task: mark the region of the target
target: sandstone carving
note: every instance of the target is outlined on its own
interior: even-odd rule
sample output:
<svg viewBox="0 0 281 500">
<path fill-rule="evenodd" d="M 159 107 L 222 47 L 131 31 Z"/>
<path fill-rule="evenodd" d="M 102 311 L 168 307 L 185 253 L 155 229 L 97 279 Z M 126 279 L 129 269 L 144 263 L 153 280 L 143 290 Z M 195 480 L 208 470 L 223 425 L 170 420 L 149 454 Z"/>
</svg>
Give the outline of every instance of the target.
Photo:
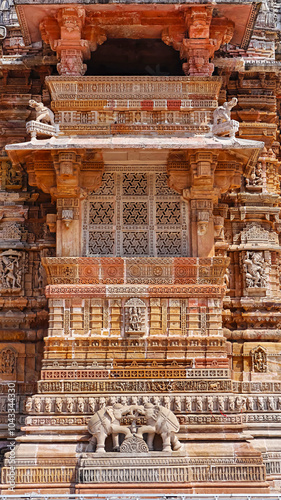
<svg viewBox="0 0 281 500">
<path fill-rule="evenodd" d="M 142 436 L 146 433 L 148 434 L 147 443 L 149 450 L 153 450 L 153 440 L 156 433 L 161 435 L 163 443 L 163 451 L 165 452 L 173 450 L 176 451 L 181 449 L 181 444 L 175 435 L 179 430 L 179 423 L 175 415 L 168 409 L 162 406 L 156 406 L 150 403 L 146 403 L 143 407 L 137 407 L 137 411 L 145 416 L 146 420 L 146 425 L 140 427 L 137 431 L 137 436 Z"/>
<path fill-rule="evenodd" d="M 239 130 L 239 123 L 236 121 L 231 119 L 231 109 L 236 106 L 238 101 L 237 98 L 232 98 L 229 102 L 225 102 L 222 106 L 220 106 L 214 111 L 213 116 L 213 123 L 212 130 L 213 134 L 218 135 L 228 135 L 231 137 L 235 137 L 235 133 Z"/>
<path fill-rule="evenodd" d="M 96 443 L 96 452 L 105 452 L 105 439 L 108 435 L 112 435 L 113 447 L 113 451 L 119 451 L 130 452 L 137 449 L 142 453 L 154 449 L 153 442 L 155 434 L 160 434 L 162 439 L 164 452 L 181 449 L 181 444 L 178 440 L 175 434 L 179 431 L 179 423 L 175 415 L 168 409 L 162 406 L 158 406 L 151 403 L 146 403 L 142 406 L 135 405 L 125 406 L 119 403 L 117 403 L 112 406 L 103 408 L 94 414 L 89 421 L 88 425 L 88 429 L 92 436 L 89 443 L 88 450 L 92 452 Z M 119 434 L 125 435 L 125 439 L 121 447 L 119 445 Z M 141 443 L 144 434 L 147 434 L 147 445 Z M 145 424 L 141 425 L 143 415 Z"/>
<path fill-rule="evenodd" d="M 54 114 L 48 107 L 44 106 L 44 104 L 31 99 L 29 102 L 30 107 L 35 109 L 36 113 L 36 122 L 41 122 L 49 124 L 53 126 L 55 126 L 54 118 Z"/>
<path fill-rule="evenodd" d="M 106 407 L 102 408 L 91 417 L 88 424 L 88 431 L 92 434 L 92 438 L 90 439 L 88 451 L 92 451 L 95 444 L 96 444 L 96 452 L 105 452 L 105 440 L 108 435 L 112 435 L 113 445 L 113 450 L 118 452 L 120 448 L 118 438 L 119 434 L 125 435 L 125 439 L 132 436 L 130 429 L 125 426 L 121 426 L 120 422 L 123 415 L 126 415 L 131 412 L 131 407 L 125 407 L 117 402 L 114 406 Z"/>
</svg>

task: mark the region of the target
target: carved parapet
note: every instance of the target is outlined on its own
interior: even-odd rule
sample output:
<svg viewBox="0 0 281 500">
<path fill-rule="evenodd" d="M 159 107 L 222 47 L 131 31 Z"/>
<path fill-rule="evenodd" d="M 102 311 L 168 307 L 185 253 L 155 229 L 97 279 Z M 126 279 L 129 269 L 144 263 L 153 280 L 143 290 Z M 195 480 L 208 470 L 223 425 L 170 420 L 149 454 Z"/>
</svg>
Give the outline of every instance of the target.
<svg viewBox="0 0 281 500">
<path fill-rule="evenodd" d="M 27 132 L 31 134 L 31 139 L 37 139 L 37 135 L 42 136 L 47 136 L 56 137 L 59 133 L 59 129 L 58 125 L 54 126 L 44 123 L 32 120 L 28 122 L 27 121 L 26 128 Z"/>
</svg>

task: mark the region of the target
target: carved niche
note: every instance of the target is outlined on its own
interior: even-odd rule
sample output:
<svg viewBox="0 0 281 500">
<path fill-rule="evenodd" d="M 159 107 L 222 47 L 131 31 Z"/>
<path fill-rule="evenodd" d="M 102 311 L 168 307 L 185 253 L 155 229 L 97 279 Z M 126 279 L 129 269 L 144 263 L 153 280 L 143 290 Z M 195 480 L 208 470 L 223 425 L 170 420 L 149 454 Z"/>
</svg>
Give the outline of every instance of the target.
<svg viewBox="0 0 281 500">
<path fill-rule="evenodd" d="M 16 354 L 14 350 L 10 348 L 4 348 L 0 353 L 0 371 L 2 376 L 8 376 L 8 378 L 12 376 L 14 377 L 16 374 Z"/>
<path fill-rule="evenodd" d="M 137 298 L 131 298 L 125 303 L 124 310 L 124 315 L 125 331 L 126 335 L 133 336 L 140 336 L 146 334 L 146 307 L 145 303 L 141 300 Z"/>
<path fill-rule="evenodd" d="M 252 371 L 259 373 L 263 373 L 267 372 L 267 352 L 265 348 L 261 346 L 257 346 L 256 348 L 251 351 L 252 361 Z"/>
<path fill-rule="evenodd" d="M 4 251 L 0 254 L 0 289 L 2 293 L 19 293 L 22 288 L 22 284 L 24 268 L 24 254 L 21 252 L 12 249 Z"/>
</svg>

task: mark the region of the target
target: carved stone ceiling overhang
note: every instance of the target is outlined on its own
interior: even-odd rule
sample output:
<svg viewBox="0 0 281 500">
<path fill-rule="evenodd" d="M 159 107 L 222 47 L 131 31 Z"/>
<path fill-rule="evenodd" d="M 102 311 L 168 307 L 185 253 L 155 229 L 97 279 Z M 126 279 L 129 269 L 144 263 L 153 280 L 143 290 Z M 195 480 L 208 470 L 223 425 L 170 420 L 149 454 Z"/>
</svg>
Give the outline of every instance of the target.
<svg viewBox="0 0 281 500">
<path fill-rule="evenodd" d="M 89 152 L 94 151 L 101 159 L 107 151 L 149 150 L 154 153 L 157 151 L 160 153 L 167 152 L 167 158 L 169 152 L 180 150 L 185 150 L 187 161 L 190 155 L 203 151 L 211 151 L 216 154 L 219 162 L 235 161 L 239 163 L 246 176 L 249 174 L 259 155 L 264 146 L 263 142 L 234 138 L 200 137 L 187 138 L 169 137 L 165 138 L 159 137 L 133 137 L 129 136 L 115 137 L 77 137 L 52 138 L 38 141 L 34 140 L 25 143 L 6 145 L 6 150 L 10 158 L 15 165 L 33 162 L 36 169 L 36 163 L 41 157 L 46 162 L 51 164 L 56 151 L 75 151 L 78 155 L 85 151 Z"/>
<path fill-rule="evenodd" d="M 230 19 L 234 22 L 235 28 L 232 43 L 243 48 L 247 47 L 259 9 L 260 3 L 245 0 L 233 2 L 219 0 L 215 3 L 189 0 L 179 3 L 175 0 L 163 1 L 149 0 L 140 5 L 137 0 L 120 2 L 116 0 L 109 0 L 107 4 L 87 0 L 60 2 L 49 1 L 45 2 L 34 0 L 15 0 L 18 17 L 26 44 L 30 44 L 41 40 L 39 25 L 46 17 L 55 17 L 57 11 L 65 6 L 82 5 L 86 8 L 86 24 L 90 18 L 93 24 L 104 30 L 107 38 L 161 38 L 163 30 L 168 27 L 184 33 L 186 29 L 184 19 L 185 13 L 190 7 L 205 4 L 214 9 L 213 17 Z"/>
</svg>

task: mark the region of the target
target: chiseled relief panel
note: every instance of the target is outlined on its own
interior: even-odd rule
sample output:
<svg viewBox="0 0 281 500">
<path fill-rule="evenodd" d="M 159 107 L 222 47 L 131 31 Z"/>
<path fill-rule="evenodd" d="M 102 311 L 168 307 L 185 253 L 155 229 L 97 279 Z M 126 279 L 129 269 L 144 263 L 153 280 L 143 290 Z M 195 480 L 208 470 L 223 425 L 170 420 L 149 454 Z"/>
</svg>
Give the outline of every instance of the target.
<svg viewBox="0 0 281 500">
<path fill-rule="evenodd" d="M 122 171 L 119 166 L 115 170 L 107 171 L 103 174 L 103 183 L 99 190 L 91 194 L 85 203 L 84 218 L 83 254 L 87 256 L 112 256 L 133 257 L 142 256 L 161 257 L 188 256 L 187 206 L 178 194 L 168 187 L 166 171 L 147 171 L 138 166 Z"/>
</svg>

